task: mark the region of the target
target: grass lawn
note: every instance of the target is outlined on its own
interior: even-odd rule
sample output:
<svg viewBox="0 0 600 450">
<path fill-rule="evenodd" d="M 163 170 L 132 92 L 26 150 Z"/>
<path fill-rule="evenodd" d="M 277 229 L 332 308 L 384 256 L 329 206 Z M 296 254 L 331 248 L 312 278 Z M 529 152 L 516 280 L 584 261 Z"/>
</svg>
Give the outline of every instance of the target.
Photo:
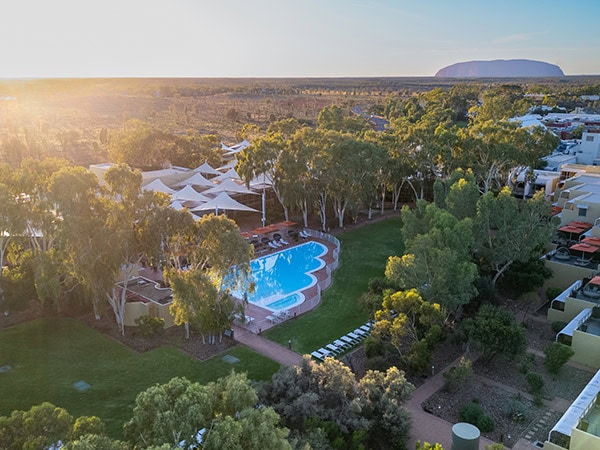
<svg viewBox="0 0 600 450">
<path fill-rule="evenodd" d="M 383 276 L 386 263 L 389 256 L 402 254 L 404 248 L 400 232 L 401 228 L 401 218 L 391 218 L 377 223 L 355 229 L 337 236 L 341 242 L 340 266 L 334 273 L 332 286 L 324 292 L 321 304 L 314 310 L 298 318 L 266 331 L 264 335 L 272 340 L 286 346 L 291 339 L 293 350 L 304 353 L 309 353 L 351 331 L 368 320 L 368 314 L 359 306 L 358 299 L 368 288 L 368 282 L 372 277 Z"/>
<path fill-rule="evenodd" d="M 28 410 L 31 406 L 47 401 L 67 409 L 73 416 L 96 415 L 104 421 L 113 437 L 121 437 L 121 425 L 131 417 L 131 411 L 137 394 L 152 385 L 166 382 L 174 376 L 184 376 L 193 381 L 205 383 L 227 374 L 233 369 L 247 372 L 251 379 L 268 379 L 279 368 L 278 364 L 242 346 L 235 347 L 226 352 L 241 360 L 233 365 L 223 362 L 220 354 L 203 362 L 192 358 L 172 347 L 163 347 L 140 354 L 74 320 L 57 318 L 38 320 L 0 331 L 0 366 L 11 365 L 12 369 L 0 375 L 0 415 L 7 415 L 14 409 Z M 84 380 L 93 387 L 82 393 L 72 387 L 73 382 Z"/>
</svg>

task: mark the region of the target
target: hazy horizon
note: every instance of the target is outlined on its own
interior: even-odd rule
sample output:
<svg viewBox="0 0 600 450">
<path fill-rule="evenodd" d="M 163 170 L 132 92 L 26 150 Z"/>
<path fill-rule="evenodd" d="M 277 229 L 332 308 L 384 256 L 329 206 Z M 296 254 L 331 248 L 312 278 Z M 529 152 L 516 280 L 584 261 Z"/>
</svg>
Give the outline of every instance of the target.
<svg viewBox="0 0 600 450">
<path fill-rule="evenodd" d="M 569 4 L 567 21 L 564 2 L 554 0 L 521 2 L 514 0 L 483 5 L 476 0 L 465 0 L 455 4 L 441 1 L 416 3 L 397 0 L 341 0 L 292 2 L 284 0 L 224 0 L 217 2 L 202 0 L 142 0 L 91 2 L 72 0 L 23 0 L 6 7 L 0 37 L 2 60 L 0 75 L 1 79 L 78 78 L 347 78 L 432 77 L 441 68 L 455 63 L 474 60 L 529 59 L 558 65 L 567 76 L 600 75 L 600 59 L 595 44 L 600 36 L 596 21 L 600 11 L 600 1 L 577 0 Z"/>
</svg>

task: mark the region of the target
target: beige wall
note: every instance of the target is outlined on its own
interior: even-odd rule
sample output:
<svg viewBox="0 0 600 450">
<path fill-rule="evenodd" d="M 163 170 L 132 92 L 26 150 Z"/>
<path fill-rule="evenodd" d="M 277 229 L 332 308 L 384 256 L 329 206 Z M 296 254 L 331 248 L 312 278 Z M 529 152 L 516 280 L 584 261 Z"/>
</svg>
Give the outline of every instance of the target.
<svg viewBox="0 0 600 450">
<path fill-rule="evenodd" d="M 587 308 L 592 308 L 598 305 L 596 303 L 574 298 L 572 297 L 568 297 L 565 303 L 565 307 L 564 311 L 561 311 L 549 308 L 547 316 L 549 320 L 554 321 L 559 321 L 570 322 L 574 318 L 582 311 Z"/>
<path fill-rule="evenodd" d="M 580 221 L 587 222 L 593 224 L 594 220 L 600 216 L 600 204 L 588 202 L 583 199 L 579 201 L 575 200 L 574 201 L 573 209 L 567 209 L 567 204 L 562 211 L 561 216 L 561 226 L 567 225 L 569 223 L 573 221 Z M 579 210 L 575 204 L 583 204 L 588 205 L 587 213 L 585 217 L 578 216 Z"/>
<path fill-rule="evenodd" d="M 600 437 L 593 435 L 573 427 L 570 445 L 569 450 L 587 450 L 600 449 Z"/>
<path fill-rule="evenodd" d="M 135 321 L 138 318 L 144 315 L 148 315 L 148 308 L 146 303 L 140 302 L 127 302 L 125 306 L 124 313 L 124 322 L 126 326 L 136 326 Z"/>
<path fill-rule="evenodd" d="M 548 441 L 545 441 L 544 444 L 544 450 L 569 450 L 557 445 Z"/>
<path fill-rule="evenodd" d="M 572 344 L 571 347 L 575 353 L 571 359 L 573 361 L 596 368 L 600 368 L 600 336 L 598 336 L 577 330 L 573 332 Z"/>
<path fill-rule="evenodd" d="M 591 276 L 597 272 L 599 268 L 590 269 L 562 263 L 545 259 L 544 262 L 547 268 L 549 268 L 552 272 L 553 276 L 545 282 L 544 289 L 551 287 L 556 287 L 565 289 L 578 280 Z"/>
<path fill-rule="evenodd" d="M 125 306 L 124 322 L 126 326 L 136 326 L 135 320 L 144 315 L 148 315 L 154 317 L 160 317 L 164 319 L 164 328 L 168 328 L 175 325 L 172 317 L 169 311 L 169 305 L 162 305 L 150 303 L 138 302 L 128 302 Z"/>
</svg>

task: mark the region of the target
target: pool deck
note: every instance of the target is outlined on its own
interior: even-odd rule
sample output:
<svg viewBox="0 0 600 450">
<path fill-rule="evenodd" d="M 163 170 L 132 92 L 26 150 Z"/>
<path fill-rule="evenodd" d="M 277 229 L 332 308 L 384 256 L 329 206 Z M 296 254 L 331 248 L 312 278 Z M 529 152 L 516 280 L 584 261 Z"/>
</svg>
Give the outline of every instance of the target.
<svg viewBox="0 0 600 450">
<path fill-rule="evenodd" d="M 288 248 L 310 241 L 318 242 L 327 247 L 327 253 L 320 257 L 325 263 L 325 267 L 310 273 L 317 278 L 317 283 L 306 289 L 301 291 L 305 298 L 304 302 L 287 310 L 287 317 L 276 318 L 273 312 L 251 303 L 248 303 L 245 307 L 245 315 L 250 317 L 254 320 L 248 323 L 244 323 L 236 322 L 236 325 L 253 333 L 258 334 L 271 328 L 283 322 L 294 318 L 315 308 L 320 302 L 320 297 L 317 302 L 314 300 L 319 291 L 318 285 L 327 279 L 327 272 L 326 267 L 334 262 L 333 251 L 336 249 L 334 245 L 321 239 L 310 237 L 310 238 L 291 243 Z M 272 250 L 272 253 L 283 250 L 283 249 Z"/>
</svg>

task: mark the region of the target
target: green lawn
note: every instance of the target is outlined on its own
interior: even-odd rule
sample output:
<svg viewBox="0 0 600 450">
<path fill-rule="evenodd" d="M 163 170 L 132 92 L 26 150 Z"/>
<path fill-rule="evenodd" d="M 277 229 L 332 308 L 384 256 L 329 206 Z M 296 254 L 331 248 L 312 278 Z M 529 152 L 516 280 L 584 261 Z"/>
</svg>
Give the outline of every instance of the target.
<svg viewBox="0 0 600 450">
<path fill-rule="evenodd" d="M 0 366 L 11 365 L 13 370 L 0 374 L 0 415 L 6 415 L 16 409 L 25 410 L 45 400 L 65 408 L 75 417 L 82 415 L 96 415 L 104 420 L 112 436 L 120 438 L 122 423 L 129 419 L 136 395 L 153 384 L 166 382 L 173 377 L 180 376 L 204 383 L 228 374 L 231 370 L 246 371 L 251 379 L 268 379 L 279 368 L 278 364 L 242 346 L 231 349 L 226 352 L 240 359 L 239 363 L 232 365 L 223 362 L 220 354 L 202 363 L 171 347 L 163 347 L 140 354 L 74 320 L 54 318 L 38 320 L 0 331 Z M 73 382 L 84 380 L 92 386 L 87 392 L 79 392 L 72 387 Z"/>
<path fill-rule="evenodd" d="M 368 320 L 368 315 L 358 304 L 359 297 L 367 290 L 369 279 L 378 276 L 383 276 L 386 263 L 389 256 L 402 254 L 404 248 L 400 232 L 402 221 L 398 218 L 391 218 L 377 223 L 355 229 L 338 236 L 341 243 L 340 266 L 334 273 L 332 286 L 324 292 L 322 303 L 314 310 L 294 320 L 285 323 L 264 333 L 270 339 L 286 346 L 291 339 L 294 351 L 309 353 L 351 331 Z"/>
</svg>

